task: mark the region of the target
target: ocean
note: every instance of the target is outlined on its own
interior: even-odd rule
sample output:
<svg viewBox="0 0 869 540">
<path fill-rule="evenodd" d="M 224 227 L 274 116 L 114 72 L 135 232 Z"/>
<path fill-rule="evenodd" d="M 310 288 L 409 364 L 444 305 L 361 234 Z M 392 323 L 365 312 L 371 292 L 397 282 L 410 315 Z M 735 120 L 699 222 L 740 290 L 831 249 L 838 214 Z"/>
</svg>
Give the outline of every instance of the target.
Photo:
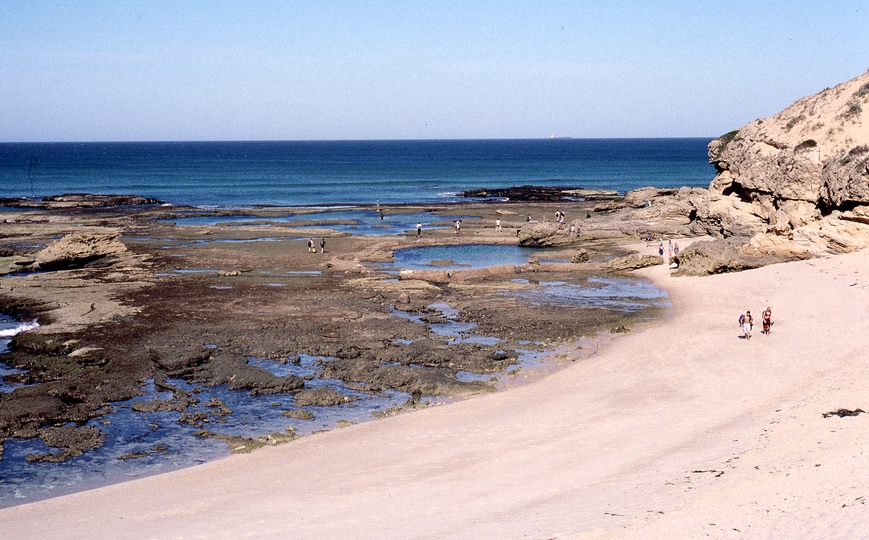
<svg viewBox="0 0 869 540">
<path fill-rule="evenodd" d="M 450 202 L 464 200 L 455 195 L 462 190 L 527 185 L 565 186 L 626 191 L 642 187 L 708 186 L 715 173 L 707 158 L 708 138 L 653 138 L 641 139 L 422 140 L 392 141 L 146 142 L 114 143 L 0 143 L 0 197 L 39 197 L 71 193 L 130 194 L 156 198 L 173 204 L 209 207 L 240 207 L 262 205 L 294 206 L 372 204 L 377 200 L 384 204 Z"/>
</svg>

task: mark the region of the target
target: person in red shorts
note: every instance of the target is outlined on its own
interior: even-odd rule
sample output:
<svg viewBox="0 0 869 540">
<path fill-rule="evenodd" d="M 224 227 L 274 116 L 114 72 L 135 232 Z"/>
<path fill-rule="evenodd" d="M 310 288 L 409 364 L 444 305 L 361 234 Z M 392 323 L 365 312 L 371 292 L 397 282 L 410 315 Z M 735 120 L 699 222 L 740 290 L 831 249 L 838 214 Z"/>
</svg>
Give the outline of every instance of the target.
<svg viewBox="0 0 869 540">
<path fill-rule="evenodd" d="M 770 334 L 771 328 L 771 308 L 768 306 L 762 314 L 762 326 L 763 328 L 762 333 L 768 335 Z"/>
</svg>

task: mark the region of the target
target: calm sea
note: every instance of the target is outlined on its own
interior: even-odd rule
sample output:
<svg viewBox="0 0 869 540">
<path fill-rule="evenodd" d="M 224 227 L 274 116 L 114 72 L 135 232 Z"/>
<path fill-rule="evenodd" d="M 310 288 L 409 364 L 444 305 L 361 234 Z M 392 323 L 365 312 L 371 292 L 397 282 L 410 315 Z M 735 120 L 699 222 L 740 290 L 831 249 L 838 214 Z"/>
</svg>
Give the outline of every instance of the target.
<svg viewBox="0 0 869 540">
<path fill-rule="evenodd" d="M 572 139 L 362 141 L 187 142 L 117 143 L 0 143 L 0 197 L 39 197 L 69 193 L 136 194 L 178 204 L 209 206 L 373 204 L 377 198 L 383 203 L 447 202 L 459 200 L 454 194 L 467 189 L 531 185 L 568 186 L 625 191 L 649 185 L 657 187 L 708 186 L 715 173 L 707 158 L 708 138 L 672 138 L 664 139 Z"/>
</svg>

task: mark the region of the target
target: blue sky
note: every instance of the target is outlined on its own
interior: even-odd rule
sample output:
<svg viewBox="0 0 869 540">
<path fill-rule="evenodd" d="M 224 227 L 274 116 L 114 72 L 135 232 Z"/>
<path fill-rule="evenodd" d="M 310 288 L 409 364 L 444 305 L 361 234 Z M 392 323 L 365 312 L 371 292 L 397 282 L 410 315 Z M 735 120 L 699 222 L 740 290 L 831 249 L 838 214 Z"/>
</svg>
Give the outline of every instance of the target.
<svg viewBox="0 0 869 540">
<path fill-rule="evenodd" d="M 464 1 L 272 2 L 57 2 L 0 0 L 0 141 L 244 140 L 477 138 L 717 136 L 757 118 L 776 113 L 795 100 L 861 74 L 869 68 L 869 3 L 864 1 L 784 2 L 773 1 L 693 2 L 612 1 L 536 2 Z"/>
</svg>

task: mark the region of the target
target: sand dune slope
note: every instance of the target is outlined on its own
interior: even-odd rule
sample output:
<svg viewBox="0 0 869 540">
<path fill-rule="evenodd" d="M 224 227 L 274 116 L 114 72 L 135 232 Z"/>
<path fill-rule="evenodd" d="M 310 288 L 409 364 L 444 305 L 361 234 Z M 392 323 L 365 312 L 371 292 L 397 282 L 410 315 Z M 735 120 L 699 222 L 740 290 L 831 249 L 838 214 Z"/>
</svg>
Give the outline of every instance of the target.
<svg viewBox="0 0 869 540">
<path fill-rule="evenodd" d="M 869 250 L 830 258 L 777 265 L 746 272 L 700 278 L 671 278 L 662 266 L 645 273 L 670 292 L 675 313 L 663 323 L 614 341 L 598 354 L 526 387 L 344 429 L 190 469 L 0 511 L 0 538 L 703 538 L 856 538 L 869 531 L 869 466 L 869 415 L 823 418 L 823 412 L 869 406 Z M 748 308 L 758 317 L 771 304 L 776 323 L 770 337 L 760 334 L 759 322 L 751 342 L 739 338 L 736 316 Z"/>
</svg>

